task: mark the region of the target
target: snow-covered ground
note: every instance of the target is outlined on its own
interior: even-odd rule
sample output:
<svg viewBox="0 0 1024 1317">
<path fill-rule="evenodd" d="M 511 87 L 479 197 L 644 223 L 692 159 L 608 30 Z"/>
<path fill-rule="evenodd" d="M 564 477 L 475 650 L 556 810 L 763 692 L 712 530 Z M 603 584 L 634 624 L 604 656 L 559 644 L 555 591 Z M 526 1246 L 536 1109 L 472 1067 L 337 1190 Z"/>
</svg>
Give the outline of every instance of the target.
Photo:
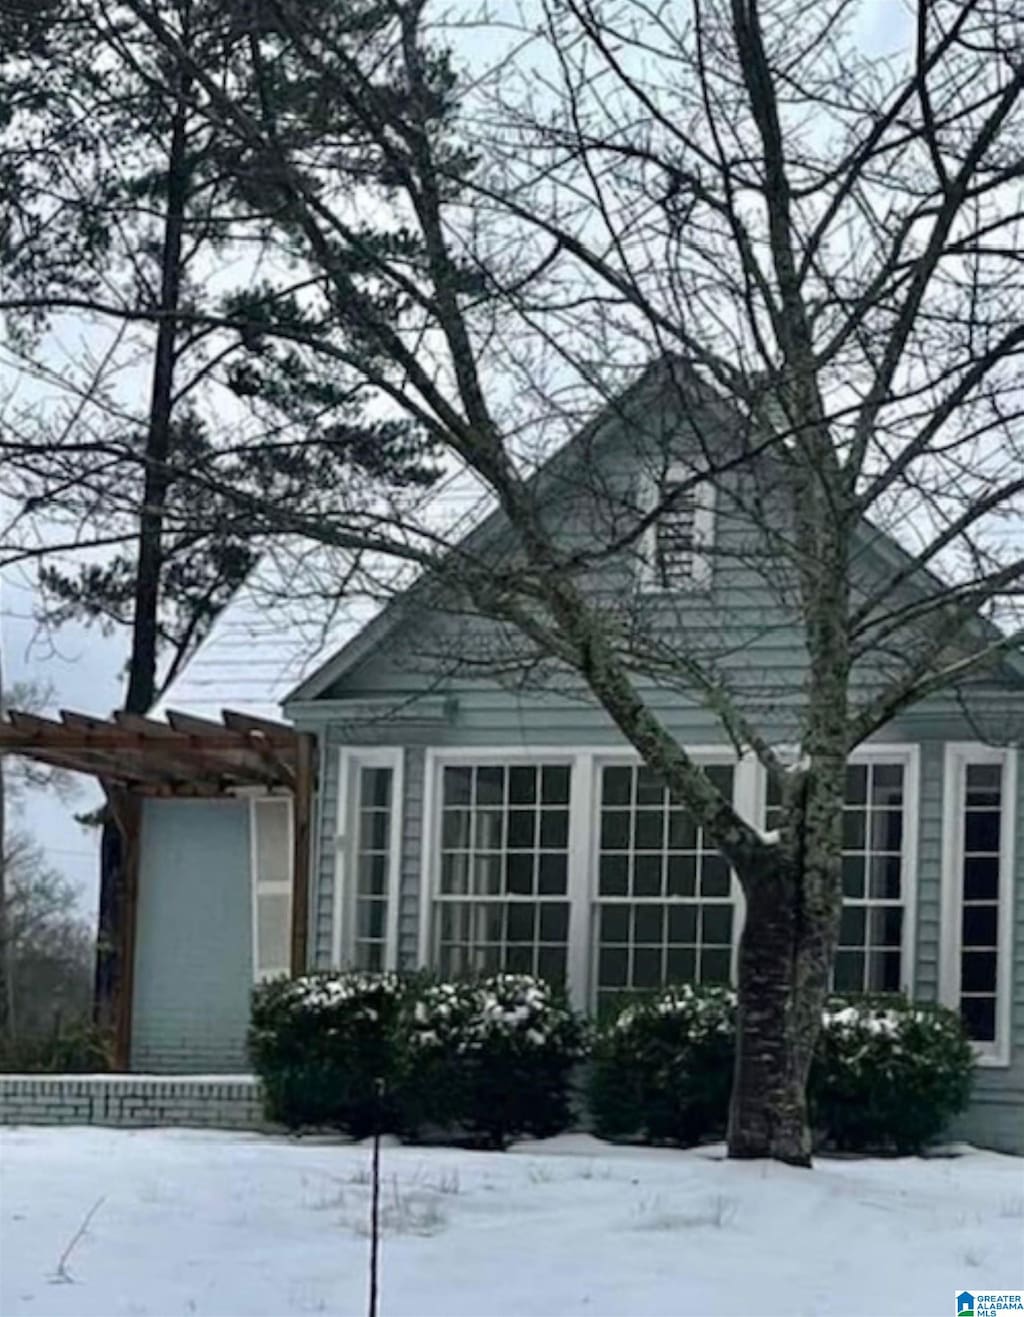
<svg viewBox="0 0 1024 1317">
<path fill-rule="evenodd" d="M 614 1148 L 574 1134 L 496 1154 L 386 1147 L 383 1154 L 381 1317 L 720 1317 L 821 1317 L 826 1314 L 934 1317 L 954 1312 L 954 1290 L 1024 1289 L 1024 1161 L 973 1151 L 945 1159 L 821 1160 L 813 1172 L 724 1161 L 719 1148 L 687 1152 Z M 16 1128 L 0 1136 L 0 1311 L 6 1317 L 246 1317 L 320 1313 L 357 1317 L 366 1312 L 368 1149 L 363 1146 L 215 1132 Z"/>
</svg>

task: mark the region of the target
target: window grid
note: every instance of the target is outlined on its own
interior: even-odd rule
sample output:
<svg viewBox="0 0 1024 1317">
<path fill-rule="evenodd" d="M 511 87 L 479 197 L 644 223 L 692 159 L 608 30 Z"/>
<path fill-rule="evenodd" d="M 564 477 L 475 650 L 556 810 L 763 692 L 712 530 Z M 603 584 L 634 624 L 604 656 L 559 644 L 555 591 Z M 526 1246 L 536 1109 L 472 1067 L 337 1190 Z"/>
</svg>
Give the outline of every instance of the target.
<svg viewBox="0 0 1024 1317">
<path fill-rule="evenodd" d="M 394 781 L 394 769 L 386 766 L 361 766 L 358 771 L 355 906 L 355 936 L 353 942 L 353 960 L 356 968 L 374 971 L 384 969 L 387 941 L 388 887 L 391 858 L 391 833 Z"/>
<path fill-rule="evenodd" d="M 596 990 L 599 1011 L 624 992 L 654 988 L 670 981 L 728 982 L 731 974 L 734 911 L 731 875 L 726 861 L 704 840 L 703 831 L 674 800 L 656 774 L 638 765 L 606 765 L 601 769 L 598 869 L 595 936 L 597 975 Z M 705 769 L 725 797 L 732 799 L 733 766 L 713 764 Z"/>
<path fill-rule="evenodd" d="M 253 924 L 253 972 L 256 981 L 291 972 L 292 837 L 292 805 L 289 799 L 282 797 L 252 798 L 250 809 L 250 822 L 252 838 Z"/>
<path fill-rule="evenodd" d="M 906 771 L 903 762 L 876 761 L 851 764 L 847 766 L 843 826 L 843 902 L 838 949 L 833 969 L 832 988 L 839 992 L 898 992 L 902 985 L 902 953 L 905 911 L 902 870 L 905 843 Z M 778 788 L 769 780 L 766 825 L 770 830 L 780 825 L 781 803 Z"/>
<path fill-rule="evenodd" d="M 503 972 L 536 974 L 562 987 L 566 977 L 569 915 L 568 888 L 568 848 L 570 766 L 565 763 L 523 764 L 447 764 L 442 772 L 440 871 L 434 899 L 436 960 L 442 975 Z"/>
<path fill-rule="evenodd" d="M 969 1035 L 976 1042 L 990 1043 L 996 1041 L 999 958 L 999 904 L 1002 837 L 1002 765 L 998 763 L 969 763 L 965 765 L 963 799 L 963 846 L 960 889 L 961 907 L 960 987 L 959 996 L 960 1011 Z"/>
</svg>

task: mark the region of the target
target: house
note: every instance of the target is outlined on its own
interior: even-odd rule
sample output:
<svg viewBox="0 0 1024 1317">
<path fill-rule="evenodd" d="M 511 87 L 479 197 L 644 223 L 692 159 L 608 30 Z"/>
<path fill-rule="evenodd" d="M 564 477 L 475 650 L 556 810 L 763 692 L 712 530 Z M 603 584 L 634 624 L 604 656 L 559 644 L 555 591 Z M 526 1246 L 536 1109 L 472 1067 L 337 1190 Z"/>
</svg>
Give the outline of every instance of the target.
<svg viewBox="0 0 1024 1317">
<path fill-rule="evenodd" d="M 316 742 L 317 780 L 309 877 L 293 873 L 289 797 L 255 790 L 216 801 L 163 801 L 143 828 L 131 1061 L 135 1070 L 242 1069 L 245 1002 L 252 980 L 292 968 L 294 892 L 309 906 L 307 966 L 531 971 L 563 982 L 577 1007 L 594 1011 L 620 991 L 683 979 L 727 981 L 734 972 L 743 903 L 734 876 L 682 810 L 675 808 L 598 706 L 563 670 L 544 664 L 504 628 L 461 609 L 428 580 L 396 599 L 290 692 L 282 705 L 288 721 Z M 974 1101 L 960 1132 L 986 1146 L 1024 1152 L 1024 841 L 1024 782 L 1014 741 L 1024 726 L 1024 657 L 1014 653 L 957 692 L 934 695 L 908 709 L 853 754 L 848 769 L 843 919 L 834 986 L 849 991 L 899 990 L 961 1010 L 977 1049 L 980 1066 Z M 661 363 L 545 466 L 536 479 L 539 508 L 581 544 L 610 543 L 650 505 L 644 482 L 677 483 L 683 497 L 629 549 L 591 566 L 590 586 L 650 660 L 637 679 L 657 713 L 750 820 L 769 828 L 774 804 L 756 759 L 736 753 L 706 703 L 660 663 L 659 638 L 685 628 L 687 643 L 713 656 L 776 745 L 788 744 L 799 708 L 802 657 L 787 598 L 785 562 L 772 560 L 772 541 L 784 519 L 767 462 L 756 496 L 760 522 L 753 526 L 741 474 L 694 486 L 695 447 L 723 452 L 742 442 L 728 411 L 714 397 L 680 390 L 672 364 Z M 873 583 L 901 573 L 906 560 L 894 543 L 866 525 L 855 558 L 855 589 L 867 598 Z M 511 553 L 500 517 L 493 513 L 464 542 L 473 551 Z M 874 669 L 856 674 L 865 691 L 879 675 Z"/>
</svg>

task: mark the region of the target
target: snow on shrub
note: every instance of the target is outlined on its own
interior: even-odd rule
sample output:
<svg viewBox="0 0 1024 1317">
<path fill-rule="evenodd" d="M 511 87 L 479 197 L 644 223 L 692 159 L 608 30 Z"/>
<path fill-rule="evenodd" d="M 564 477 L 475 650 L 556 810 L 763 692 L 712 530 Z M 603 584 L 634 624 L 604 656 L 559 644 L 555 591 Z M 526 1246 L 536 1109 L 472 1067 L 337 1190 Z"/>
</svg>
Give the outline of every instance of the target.
<svg viewBox="0 0 1024 1317">
<path fill-rule="evenodd" d="M 587 1095 L 596 1134 L 609 1139 L 634 1139 L 687 1146 L 724 1134 L 731 1086 L 735 1043 L 736 992 L 726 987 L 683 984 L 666 988 L 658 994 L 631 1001 L 600 1030 L 595 1040 Z"/>
<path fill-rule="evenodd" d="M 503 974 L 478 981 L 430 984 L 410 1004 L 407 1041 L 408 1080 L 404 1088 L 408 1124 L 428 1123 L 492 1148 L 504 1148 L 516 1136 L 546 1137 L 565 1129 L 571 1120 L 570 1086 L 573 1066 L 583 1054 L 584 1032 L 581 1022 L 545 981 L 526 975 Z"/>
<path fill-rule="evenodd" d="M 395 1130 L 399 1124 L 396 1089 L 401 1056 L 398 1031 L 404 1003 L 413 985 L 392 973 L 323 973 L 292 979 L 275 979 L 259 985 L 253 990 L 251 1024 L 248 1037 L 249 1055 L 263 1086 L 267 1116 L 290 1127 L 328 1126 L 360 1139 L 377 1130 Z"/>
<path fill-rule="evenodd" d="M 832 998 L 826 1008 L 811 1075 L 810 1096 L 814 1122 L 824 1143 L 839 1150 L 917 1152 L 941 1135 L 953 1117 L 968 1106 L 975 1059 L 958 1014 L 939 1006 L 914 1004 L 902 998 Z"/>
</svg>

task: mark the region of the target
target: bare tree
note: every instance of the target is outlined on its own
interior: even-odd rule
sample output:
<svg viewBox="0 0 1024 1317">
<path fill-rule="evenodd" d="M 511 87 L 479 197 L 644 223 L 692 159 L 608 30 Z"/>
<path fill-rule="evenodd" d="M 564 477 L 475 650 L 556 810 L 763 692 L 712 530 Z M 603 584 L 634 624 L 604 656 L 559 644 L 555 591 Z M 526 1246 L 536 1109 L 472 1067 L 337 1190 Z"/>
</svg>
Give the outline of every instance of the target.
<svg viewBox="0 0 1024 1317">
<path fill-rule="evenodd" d="M 528 29 L 468 20 L 441 25 L 423 0 L 382 0 L 362 34 L 341 33 L 291 0 L 246 7 L 251 77 L 268 92 L 257 108 L 238 104 L 208 68 L 189 64 L 191 104 L 237 151 L 237 167 L 258 180 L 308 277 L 307 303 L 333 335 L 298 324 L 288 331 L 356 386 L 373 391 L 384 415 L 413 420 L 490 499 L 504 528 L 496 554 L 420 503 L 370 502 L 353 518 L 282 509 L 250 492 L 241 501 L 248 514 L 356 564 L 368 592 L 390 587 L 389 563 L 429 571 L 449 610 L 496 622 L 478 656 L 488 669 L 577 687 L 601 707 L 736 870 L 747 903 L 739 963 L 739 1046 L 729 1134 L 730 1155 L 809 1162 L 806 1080 L 838 938 L 845 768 L 851 750 L 914 704 L 993 672 L 1021 644 L 1019 535 L 1007 532 L 1024 496 L 1020 420 L 1022 91 L 1019 15 L 1010 0 L 923 1 L 889 54 L 869 54 L 863 23 L 870 7 L 847 0 L 698 0 L 687 8 L 561 0 Z M 739 533 L 714 548 L 712 595 L 654 607 L 628 590 L 600 588 L 608 565 L 643 560 L 684 503 L 710 484 Z M 667 690 L 700 704 L 739 751 L 758 758 L 777 804 L 778 827 L 767 833 L 737 811 L 669 729 L 657 695 Z M 321 95 L 349 111 L 344 140 L 298 143 L 281 127 L 270 92 L 282 59 L 300 63 Z M 601 428 L 577 442 L 595 461 L 538 464 L 581 416 L 602 405 L 634 433 L 638 470 L 605 476 Z M 786 626 L 797 658 L 773 689 L 758 668 L 758 637 Z M 188 59 L 180 32 L 158 4 L 128 0 L 124 4 L 176 60 Z M 459 76 L 438 43 L 478 52 L 488 38 L 500 53 Z M 669 481 L 675 444 L 667 423 L 684 424 L 688 477 Z M 591 534 L 566 539 L 566 499 L 587 505 Z M 369 168 L 362 187 L 336 165 L 355 140 Z M 620 398 L 630 368 L 655 357 L 661 374 Z M 188 478 L 219 493 L 231 485 L 215 464 Z M 779 615 L 751 622 L 760 591 Z M 244 308 L 221 320 L 244 328 Z M 720 583 L 745 571 L 739 592 Z"/>
</svg>

